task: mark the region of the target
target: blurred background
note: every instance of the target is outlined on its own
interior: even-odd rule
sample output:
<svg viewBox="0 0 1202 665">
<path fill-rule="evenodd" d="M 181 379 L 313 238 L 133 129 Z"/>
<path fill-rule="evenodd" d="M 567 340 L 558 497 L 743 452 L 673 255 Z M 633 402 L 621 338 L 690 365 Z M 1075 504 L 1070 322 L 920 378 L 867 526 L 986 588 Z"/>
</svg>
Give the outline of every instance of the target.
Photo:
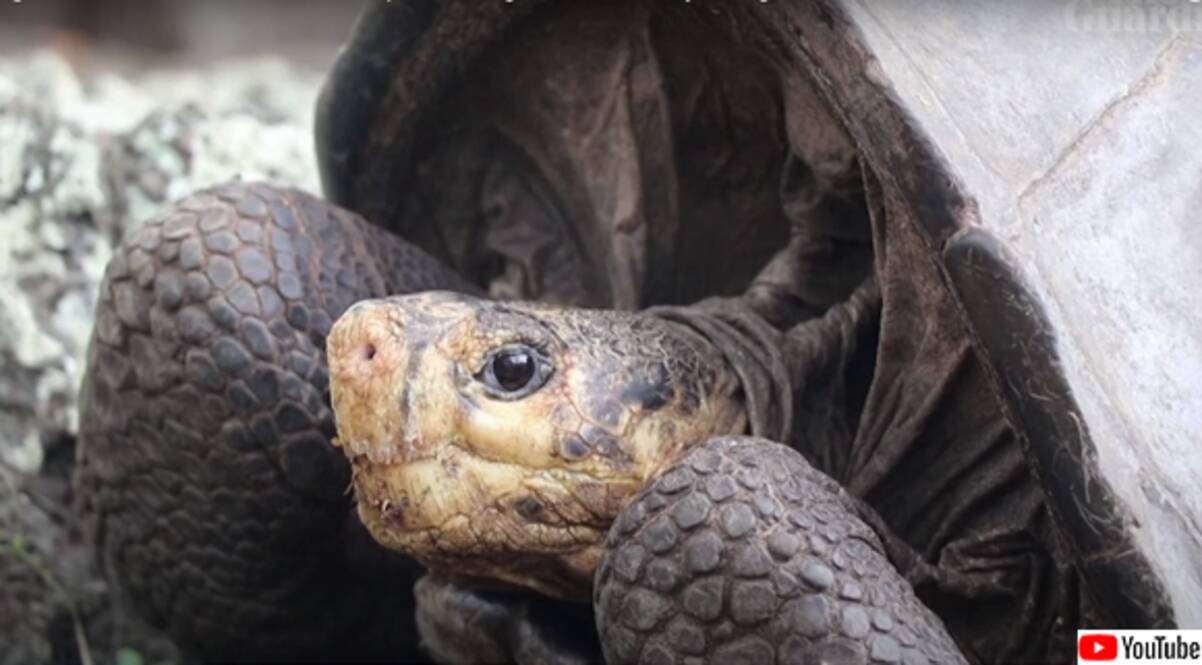
<svg viewBox="0 0 1202 665">
<path fill-rule="evenodd" d="M 164 0 L 0 0 L 0 57 L 15 57 L 39 48 L 53 48 L 68 56 L 83 69 L 129 72 L 161 66 L 198 66 L 225 59 L 267 55 L 279 56 L 302 68 L 325 69 L 344 39 L 362 3 L 333 0 L 207 0 L 187 2 Z"/>
<path fill-rule="evenodd" d="M 325 74 L 350 31 L 362 3 L 331 0 L 0 0 L 0 663 L 119 662 L 127 664 L 179 662 L 173 645 L 114 611 L 116 594 L 106 588 L 73 509 L 70 483 L 78 421 L 77 398 L 98 287 L 115 243 L 174 199 L 230 179 L 259 180 L 320 192 L 311 133 L 314 104 Z"/>
</svg>

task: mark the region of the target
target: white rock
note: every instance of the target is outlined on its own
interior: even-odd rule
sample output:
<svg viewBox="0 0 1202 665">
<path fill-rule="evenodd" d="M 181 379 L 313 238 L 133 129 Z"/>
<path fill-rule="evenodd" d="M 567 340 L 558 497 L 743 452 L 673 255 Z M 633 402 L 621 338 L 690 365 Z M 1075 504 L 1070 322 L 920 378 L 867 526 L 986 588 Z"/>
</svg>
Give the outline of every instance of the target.
<svg viewBox="0 0 1202 665">
<path fill-rule="evenodd" d="M 320 74 L 296 71 L 280 60 L 265 59 L 220 63 L 202 70 L 157 71 L 131 81 L 107 74 L 83 83 L 63 60 L 46 52 L 25 58 L 0 61 L 0 393 L 0 459 L 18 470 L 35 471 L 42 461 L 41 442 L 57 435 L 76 433 L 78 420 L 76 400 L 98 287 L 115 241 L 168 203 L 199 189 L 235 178 L 263 180 L 320 191 L 310 126 Z"/>
</svg>

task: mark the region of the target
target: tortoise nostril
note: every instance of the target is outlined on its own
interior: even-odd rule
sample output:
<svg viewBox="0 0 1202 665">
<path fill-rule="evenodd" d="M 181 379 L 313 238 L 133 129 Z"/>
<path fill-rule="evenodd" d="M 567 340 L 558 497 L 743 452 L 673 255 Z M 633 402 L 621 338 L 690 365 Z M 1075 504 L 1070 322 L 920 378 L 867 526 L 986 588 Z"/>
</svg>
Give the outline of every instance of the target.
<svg viewBox="0 0 1202 665">
<path fill-rule="evenodd" d="M 361 358 L 366 361 L 370 361 L 374 359 L 377 350 L 375 344 L 368 342 L 361 349 Z"/>
</svg>

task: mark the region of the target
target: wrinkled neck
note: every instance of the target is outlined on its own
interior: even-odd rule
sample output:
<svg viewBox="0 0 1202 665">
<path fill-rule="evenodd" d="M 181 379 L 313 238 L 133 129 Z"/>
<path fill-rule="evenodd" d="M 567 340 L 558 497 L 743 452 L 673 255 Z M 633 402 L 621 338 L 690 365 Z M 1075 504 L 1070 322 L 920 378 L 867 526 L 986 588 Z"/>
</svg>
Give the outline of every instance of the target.
<svg viewBox="0 0 1202 665">
<path fill-rule="evenodd" d="M 870 342 L 870 334 L 879 324 L 881 296 L 875 280 L 870 276 L 844 301 L 829 308 L 823 315 L 784 329 L 776 328 L 743 298 L 712 298 L 687 306 L 662 306 L 648 309 L 647 313 L 686 327 L 709 342 L 736 375 L 741 385 L 751 435 L 787 443 L 792 439 L 796 395 L 812 387 L 815 382 L 827 380 L 838 374 L 861 346 Z"/>
<path fill-rule="evenodd" d="M 788 441 L 792 430 L 793 376 L 795 372 L 784 351 L 784 333 L 771 325 L 749 307 L 741 298 L 712 298 L 687 306 L 666 306 L 650 308 L 647 313 L 683 326 L 709 342 L 738 378 L 747 414 L 749 434 L 778 441 Z"/>
</svg>

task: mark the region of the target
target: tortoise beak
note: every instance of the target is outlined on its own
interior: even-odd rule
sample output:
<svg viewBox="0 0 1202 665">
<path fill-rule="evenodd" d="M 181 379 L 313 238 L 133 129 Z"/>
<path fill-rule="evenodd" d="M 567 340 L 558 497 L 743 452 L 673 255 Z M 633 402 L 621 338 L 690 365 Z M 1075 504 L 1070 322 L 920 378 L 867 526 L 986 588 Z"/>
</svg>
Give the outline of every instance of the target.
<svg viewBox="0 0 1202 665">
<path fill-rule="evenodd" d="M 361 301 L 342 314 L 333 326 L 325 344 L 330 372 L 330 392 L 338 433 L 336 441 L 350 461 L 386 465 L 415 461 L 433 456 L 433 448 L 454 429 L 436 415 L 453 412 L 451 408 L 442 408 L 443 401 L 454 398 L 447 374 L 437 370 L 446 364 L 439 361 L 436 342 L 453 329 L 471 307 L 471 298 L 449 292 L 425 292 L 416 294 Z"/>
<path fill-rule="evenodd" d="M 409 359 L 409 349 L 405 337 L 404 310 L 395 303 L 383 300 L 371 300 L 358 303 L 345 312 L 335 323 L 327 340 L 331 398 L 339 434 L 335 444 L 342 446 L 349 457 L 367 456 L 372 463 L 388 464 L 399 461 L 405 415 L 399 411 L 404 408 L 401 396 Z"/>
</svg>

